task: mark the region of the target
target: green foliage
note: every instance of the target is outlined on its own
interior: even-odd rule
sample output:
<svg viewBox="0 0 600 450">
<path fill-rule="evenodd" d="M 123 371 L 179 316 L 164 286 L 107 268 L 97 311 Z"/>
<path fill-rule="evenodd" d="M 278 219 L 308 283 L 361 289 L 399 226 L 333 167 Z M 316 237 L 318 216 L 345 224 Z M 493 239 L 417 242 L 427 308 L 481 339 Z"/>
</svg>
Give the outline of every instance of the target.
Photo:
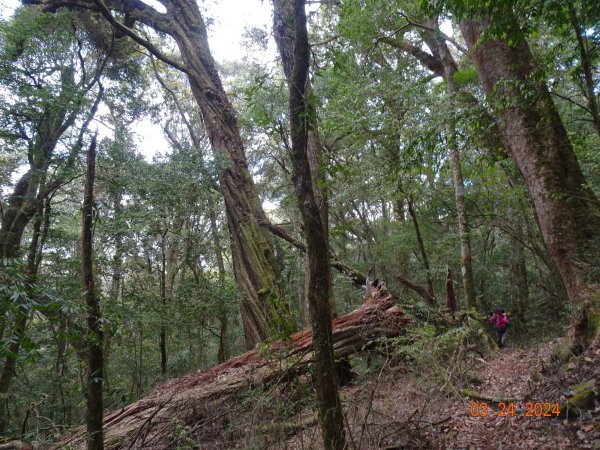
<svg viewBox="0 0 600 450">
<path fill-rule="evenodd" d="M 177 450 L 190 450 L 197 449 L 201 448 L 200 444 L 196 442 L 192 435 L 190 427 L 186 426 L 181 420 L 177 419 L 173 419 L 171 423 L 173 427 L 172 437 L 171 438 Z"/>
<path fill-rule="evenodd" d="M 409 327 L 406 334 L 396 339 L 393 345 L 395 357 L 406 361 L 405 366 L 416 374 L 424 374 L 423 381 L 429 384 L 445 386 L 462 383 L 469 374 L 470 361 L 474 356 L 488 352 L 495 347 L 494 341 L 483 326 L 485 319 L 475 313 L 464 313 L 460 317 L 455 325 L 448 326 L 443 319 L 436 322 L 416 322 Z"/>
<path fill-rule="evenodd" d="M 459 71 L 454 74 L 454 80 L 458 86 L 462 87 L 471 84 L 475 84 L 479 81 L 477 73 L 474 68 L 470 67 L 471 68 L 464 69 Z"/>
</svg>

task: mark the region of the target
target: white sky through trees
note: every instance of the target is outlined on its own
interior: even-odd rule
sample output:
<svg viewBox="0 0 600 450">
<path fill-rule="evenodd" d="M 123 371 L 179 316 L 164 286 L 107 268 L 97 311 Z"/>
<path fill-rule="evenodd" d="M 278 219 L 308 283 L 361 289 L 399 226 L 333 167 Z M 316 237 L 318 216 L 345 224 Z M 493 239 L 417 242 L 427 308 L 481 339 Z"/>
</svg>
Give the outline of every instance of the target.
<svg viewBox="0 0 600 450">
<path fill-rule="evenodd" d="M 200 0 L 199 4 L 208 25 L 209 33 L 209 44 L 214 58 L 219 64 L 244 58 L 247 53 L 242 41 L 244 32 L 248 27 L 259 27 L 270 32 L 271 24 L 271 7 L 270 2 L 262 0 Z M 149 161 L 155 153 L 165 153 L 169 151 L 168 145 L 159 126 L 152 123 L 149 118 L 140 122 L 134 130 L 138 137 L 138 149 Z M 0 18 L 4 20 L 8 19 L 20 4 L 20 0 L 0 0 Z M 159 11 L 165 9 L 155 0 L 142 0 L 146 3 L 154 7 Z"/>
</svg>

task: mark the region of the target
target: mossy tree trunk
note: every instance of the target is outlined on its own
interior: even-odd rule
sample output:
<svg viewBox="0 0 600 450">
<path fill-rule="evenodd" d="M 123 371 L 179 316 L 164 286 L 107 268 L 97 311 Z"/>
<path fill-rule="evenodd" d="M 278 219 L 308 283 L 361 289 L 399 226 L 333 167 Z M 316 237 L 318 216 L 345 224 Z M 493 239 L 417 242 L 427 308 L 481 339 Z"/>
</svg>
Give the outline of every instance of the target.
<svg viewBox="0 0 600 450">
<path fill-rule="evenodd" d="M 246 346 L 250 348 L 279 331 L 284 323 L 289 326 L 290 314 L 282 300 L 277 286 L 278 270 L 271 235 L 259 224 L 267 221 L 257 191 L 250 174 L 242 140 L 233 108 L 224 90 L 209 47 L 206 26 L 196 0 L 165 0 L 160 2 L 167 11 L 163 13 L 138 0 L 109 1 L 95 0 L 73 0 L 65 6 L 99 10 L 119 33 L 129 36 L 164 62 L 182 71 L 187 75 L 193 95 L 200 109 L 215 158 L 219 166 L 220 191 L 224 199 L 231 244 L 233 267 L 237 283 L 244 295 L 241 310 Z M 158 32 L 171 36 L 177 44 L 182 60 L 176 60 L 167 56 L 131 28 L 138 21 Z M 66 4 L 59 0 L 22 0 L 27 4 L 41 4 L 46 11 L 54 11 Z M 127 26 L 111 15 L 111 9 L 127 15 Z"/>
<path fill-rule="evenodd" d="M 325 229 L 329 229 L 329 224 L 326 180 L 324 167 L 325 163 L 319 133 L 316 114 L 305 119 L 311 122 L 307 134 L 307 157 L 312 176 L 311 177 L 312 188 Z M 295 31 L 293 27 L 294 8 L 293 1 L 273 1 L 273 34 L 279 51 L 286 80 L 290 83 L 293 76 Z M 335 298 L 332 291 L 329 300 L 333 318 L 337 316 Z M 310 98 L 314 93 L 310 80 L 306 79 L 306 98 Z M 305 303 L 305 317 L 310 318 L 310 306 Z M 329 271 L 331 277 L 333 272 Z"/>
<path fill-rule="evenodd" d="M 306 273 L 306 295 L 310 310 L 316 371 L 316 388 L 318 401 L 319 419 L 325 449 L 345 449 L 345 440 L 343 414 L 338 391 L 334 359 L 330 301 L 332 288 L 327 221 L 323 219 L 323 212 L 320 208 L 318 194 L 315 190 L 315 180 L 320 176 L 312 171 L 309 152 L 309 132 L 314 114 L 314 104 L 310 101 L 308 79 L 310 53 L 306 23 L 305 4 L 304 0 L 274 0 L 275 10 L 281 10 L 282 5 L 293 9 L 292 20 L 286 20 L 294 30 L 293 41 L 293 68 L 289 83 L 289 99 L 293 170 L 292 179 L 295 187 L 307 242 L 308 265 Z"/>
</svg>

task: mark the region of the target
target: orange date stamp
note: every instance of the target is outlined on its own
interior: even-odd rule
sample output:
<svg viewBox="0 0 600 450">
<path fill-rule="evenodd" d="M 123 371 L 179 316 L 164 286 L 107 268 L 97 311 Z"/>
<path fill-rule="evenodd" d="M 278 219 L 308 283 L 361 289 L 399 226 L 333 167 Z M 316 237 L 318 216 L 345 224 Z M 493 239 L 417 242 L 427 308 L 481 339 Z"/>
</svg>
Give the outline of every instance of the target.
<svg viewBox="0 0 600 450">
<path fill-rule="evenodd" d="M 558 401 L 554 403 L 544 402 L 526 402 L 524 408 L 519 404 L 515 405 L 515 402 L 497 402 L 498 411 L 492 410 L 487 402 L 471 402 L 469 409 L 469 414 L 473 417 L 485 417 L 489 416 L 506 417 L 522 416 L 534 418 L 539 417 L 551 418 L 560 416 L 560 409 Z"/>
</svg>

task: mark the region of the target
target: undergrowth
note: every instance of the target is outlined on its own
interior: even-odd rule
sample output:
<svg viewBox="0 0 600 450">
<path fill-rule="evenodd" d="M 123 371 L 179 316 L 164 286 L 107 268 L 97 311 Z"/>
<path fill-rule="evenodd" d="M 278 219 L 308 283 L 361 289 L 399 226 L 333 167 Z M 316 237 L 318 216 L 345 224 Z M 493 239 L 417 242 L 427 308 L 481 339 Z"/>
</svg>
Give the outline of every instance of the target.
<svg viewBox="0 0 600 450">
<path fill-rule="evenodd" d="M 401 363 L 404 368 L 414 374 L 417 381 L 435 386 L 442 390 L 468 383 L 477 382 L 476 377 L 471 368 L 475 360 L 483 358 L 487 353 L 497 348 L 485 325 L 487 319 L 474 312 L 458 313 L 454 320 L 444 316 L 430 316 L 428 321 L 415 320 L 408 327 L 405 334 L 393 340 L 391 344 L 393 358 Z"/>
</svg>

